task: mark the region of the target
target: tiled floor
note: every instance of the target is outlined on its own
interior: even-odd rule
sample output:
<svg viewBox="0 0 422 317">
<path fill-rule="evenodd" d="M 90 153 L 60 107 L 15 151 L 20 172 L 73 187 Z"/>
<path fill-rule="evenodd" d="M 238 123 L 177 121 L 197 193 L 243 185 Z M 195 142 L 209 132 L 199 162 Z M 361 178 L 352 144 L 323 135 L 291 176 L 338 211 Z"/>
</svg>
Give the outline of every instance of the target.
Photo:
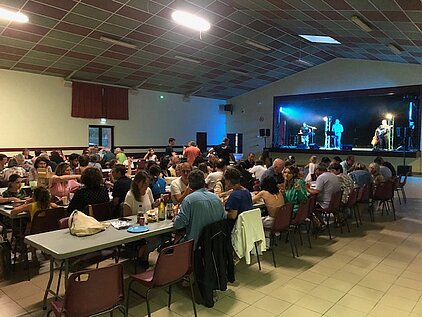
<svg viewBox="0 0 422 317">
<path fill-rule="evenodd" d="M 237 265 L 237 281 L 227 291 L 218 293 L 218 300 L 212 310 L 198 305 L 198 316 L 283 316 L 298 316 L 303 317 L 323 316 L 338 317 L 381 316 L 385 317 L 422 316 L 422 214 L 419 214 L 422 206 L 422 178 L 411 177 L 406 189 L 408 200 L 406 205 L 399 205 L 396 198 L 398 221 L 392 222 L 392 215 L 383 216 L 376 214 L 376 224 L 365 221 L 363 228 L 356 229 L 354 225 L 351 234 L 340 235 L 337 228 L 332 242 L 325 235 L 313 241 L 313 248 L 309 249 L 306 245 L 299 249 L 301 256 L 296 259 L 292 258 L 287 244 L 280 245 L 276 250 L 278 267 L 274 269 L 270 252 L 266 252 L 263 257 L 263 268 L 260 272 L 256 264 L 248 266 L 241 262 Z M 47 279 L 47 274 L 43 273 L 27 281 L 0 283 L 0 317 L 19 316 L 45 316 L 40 306 Z M 192 316 L 193 312 L 188 291 L 180 287 L 176 287 L 170 312 L 166 306 L 166 294 L 162 291 L 153 292 L 152 307 L 154 316 Z M 130 298 L 130 308 L 129 312 L 131 316 L 144 316 L 146 312 L 146 304 L 135 295 Z M 41 271 L 46 271 L 46 266 L 42 264 Z"/>
</svg>

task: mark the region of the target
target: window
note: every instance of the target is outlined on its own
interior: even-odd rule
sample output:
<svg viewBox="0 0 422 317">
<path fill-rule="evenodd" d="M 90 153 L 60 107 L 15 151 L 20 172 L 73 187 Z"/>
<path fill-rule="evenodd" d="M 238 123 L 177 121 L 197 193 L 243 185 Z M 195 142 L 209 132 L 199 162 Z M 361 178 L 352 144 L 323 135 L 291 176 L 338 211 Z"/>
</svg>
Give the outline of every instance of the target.
<svg viewBox="0 0 422 317">
<path fill-rule="evenodd" d="M 114 144 L 114 127 L 112 126 L 106 126 L 90 125 L 89 128 L 89 146 L 96 145 L 104 147 L 108 147 L 113 148 Z"/>
</svg>

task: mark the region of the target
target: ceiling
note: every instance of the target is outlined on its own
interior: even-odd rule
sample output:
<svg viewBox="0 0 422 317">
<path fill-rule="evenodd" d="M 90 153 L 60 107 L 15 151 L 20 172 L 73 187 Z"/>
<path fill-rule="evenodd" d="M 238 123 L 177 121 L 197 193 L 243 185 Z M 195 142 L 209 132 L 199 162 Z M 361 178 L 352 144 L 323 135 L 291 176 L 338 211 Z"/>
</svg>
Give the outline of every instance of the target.
<svg viewBox="0 0 422 317">
<path fill-rule="evenodd" d="M 192 1 L 160 0 L 0 0 L 0 7 L 19 10 L 28 15 L 30 22 L 26 24 L 10 23 L 0 20 L 0 68 L 71 78 L 152 90 L 223 99 L 229 99 L 311 67 L 296 62 L 300 59 L 317 65 L 338 57 L 418 64 L 422 62 L 422 4 L 420 0 L 223 0 L 198 0 Z M 208 32 L 201 34 L 177 25 L 172 21 L 170 16 L 174 9 L 184 9 L 208 19 L 212 26 Z M 330 35 L 343 44 L 314 44 L 300 38 L 297 34 Z M 373 27 L 371 32 L 364 32 L 350 20 L 353 15 L 357 15 Z M 102 35 L 136 45 L 135 49 L 107 43 L 99 40 Z M 246 39 L 268 46 L 271 51 L 265 51 L 246 44 Z M 403 49 L 402 54 L 395 54 L 386 46 L 393 42 Z M 176 55 L 201 61 L 196 63 L 175 59 Z"/>
</svg>

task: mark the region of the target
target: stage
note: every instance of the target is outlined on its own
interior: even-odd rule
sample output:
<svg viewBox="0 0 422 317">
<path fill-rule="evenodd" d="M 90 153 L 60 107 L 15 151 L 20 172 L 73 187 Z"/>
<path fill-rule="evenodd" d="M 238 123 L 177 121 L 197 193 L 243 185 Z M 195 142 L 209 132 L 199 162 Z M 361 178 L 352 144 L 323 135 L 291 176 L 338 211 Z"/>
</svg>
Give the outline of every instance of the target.
<svg viewBox="0 0 422 317">
<path fill-rule="evenodd" d="M 296 153 L 313 155 L 326 156 L 330 157 L 337 156 L 344 158 L 349 155 L 372 157 L 380 156 L 384 157 L 407 158 L 420 158 L 420 151 L 387 150 L 375 150 L 372 148 L 357 147 L 353 147 L 350 149 L 343 149 L 329 148 L 317 147 L 313 146 L 311 147 L 305 148 L 294 146 L 281 146 L 277 147 L 265 148 L 271 153 L 279 153 L 294 154 Z"/>
</svg>

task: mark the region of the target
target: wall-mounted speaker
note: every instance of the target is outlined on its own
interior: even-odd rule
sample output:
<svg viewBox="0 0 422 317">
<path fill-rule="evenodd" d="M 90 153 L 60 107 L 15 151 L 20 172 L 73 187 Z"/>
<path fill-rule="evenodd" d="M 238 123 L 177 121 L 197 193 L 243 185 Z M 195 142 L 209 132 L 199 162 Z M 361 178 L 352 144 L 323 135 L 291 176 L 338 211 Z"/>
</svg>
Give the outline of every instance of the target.
<svg viewBox="0 0 422 317">
<path fill-rule="evenodd" d="M 265 135 L 265 129 L 259 129 L 259 135 L 260 137 L 264 137 Z"/>
<path fill-rule="evenodd" d="M 270 129 L 265 129 L 265 136 L 269 137 L 271 133 Z"/>
<path fill-rule="evenodd" d="M 224 105 L 224 111 L 229 112 L 233 112 L 233 104 L 228 104 Z"/>
</svg>

